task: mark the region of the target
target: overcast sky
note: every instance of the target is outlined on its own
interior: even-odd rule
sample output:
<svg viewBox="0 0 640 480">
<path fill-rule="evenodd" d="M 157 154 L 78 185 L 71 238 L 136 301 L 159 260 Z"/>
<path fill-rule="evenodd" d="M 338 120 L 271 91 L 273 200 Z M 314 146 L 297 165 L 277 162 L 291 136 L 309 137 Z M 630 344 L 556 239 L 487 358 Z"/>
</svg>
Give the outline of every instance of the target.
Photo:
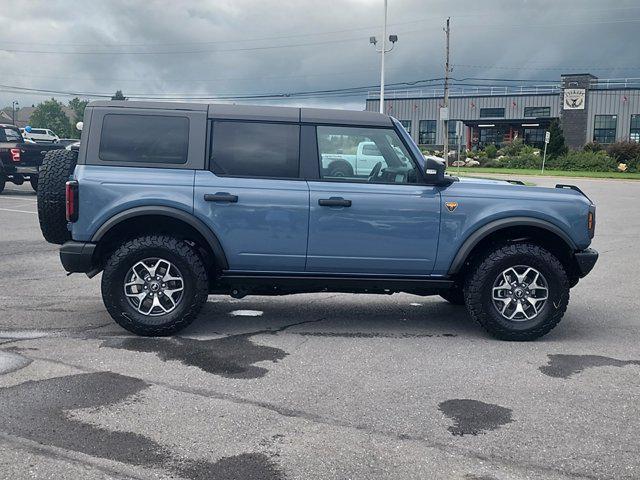
<svg viewBox="0 0 640 480">
<path fill-rule="evenodd" d="M 383 0 L 308 1 L 304 0 L 223 0 L 193 1 L 165 0 L 63 1 L 4 1 L 0 12 L 0 108 L 17 99 L 23 107 L 44 100 L 46 96 L 7 91 L 7 86 L 111 95 L 118 88 L 127 95 L 176 96 L 236 96 L 338 89 L 379 84 L 379 57 L 369 43 L 369 36 L 381 37 Z M 558 81 L 561 73 L 589 72 L 601 77 L 640 77 L 640 2 L 636 0 L 389 0 L 389 34 L 397 34 L 400 42 L 387 57 L 387 83 L 410 82 L 444 76 L 444 18 L 451 16 L 451 51 L 454 77 L 523 80 Z M 270 104 L 320 105 L 364 109 L 364 95 L 344 97 L 330 96 L 261 101 Z M 70 97 L 54 95 L 65 103 Z"/>
</svg>

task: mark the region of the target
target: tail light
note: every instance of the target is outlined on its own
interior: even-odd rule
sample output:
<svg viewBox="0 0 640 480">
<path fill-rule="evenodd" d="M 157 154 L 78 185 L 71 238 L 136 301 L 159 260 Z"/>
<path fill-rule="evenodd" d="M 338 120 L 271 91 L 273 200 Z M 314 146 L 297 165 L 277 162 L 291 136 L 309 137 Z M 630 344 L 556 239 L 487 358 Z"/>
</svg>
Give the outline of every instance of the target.
<svg viewBox="0 0 640 480">
<path fill-rule="evenodd" d="M 21 158 L 21 153 L 19 148 L 11 148 L 10 150 L 12 161 L 18 163 L 16 162 L 20 162 Z"/>
<path fill-rule="evenodd" d="M 596 223 L 595 214 L 595 206 L 592 205 L 589 209 L 587 220 L 587 225 L 590 237 L 591 238 L 593 238 L 595 233 L 595 227 Z"/>
<path fill-rule="evenodd" d="M 68 181 L 66 184 L 66 218 L 68 222 L 73 222 L 77 221 L 79 212 L 79 206 L 78 202 L 79 198 L 79 186 L 78 182 L 74 180 L 75 181 Z"/>
</svg>

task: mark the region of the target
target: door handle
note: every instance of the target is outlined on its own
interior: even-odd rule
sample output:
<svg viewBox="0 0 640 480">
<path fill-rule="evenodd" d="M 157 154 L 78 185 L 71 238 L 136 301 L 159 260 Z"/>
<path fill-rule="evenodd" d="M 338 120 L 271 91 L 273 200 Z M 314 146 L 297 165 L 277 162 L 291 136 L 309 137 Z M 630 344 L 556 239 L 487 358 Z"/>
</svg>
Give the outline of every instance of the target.
<svg viewBox="0 0 640 480">
<path fill-rule="evenodd" d="M 214 194 L 204 194 L 204 200 L 210 202 L 219 202 L 238 203 L 238 196 L 230 194 L 226 192 L 218 192 Z"/>
<path fill-rule="evenodd" d="M 332 197 L 328 199 L 319 199 L 317 203 L 321 206 L 327 206 L 334 207 L 338 206 L 345 207 L 350 207 L 352 204 L 351 200 L 347 200 L 341 197 Z"/>
</svg>

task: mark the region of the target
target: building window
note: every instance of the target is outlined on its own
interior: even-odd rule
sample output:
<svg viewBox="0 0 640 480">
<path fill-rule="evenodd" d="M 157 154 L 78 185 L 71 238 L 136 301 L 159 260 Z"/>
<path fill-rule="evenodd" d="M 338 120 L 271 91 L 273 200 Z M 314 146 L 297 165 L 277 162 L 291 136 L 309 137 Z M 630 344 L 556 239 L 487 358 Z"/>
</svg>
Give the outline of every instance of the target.
<svg viewBox="0 0 640 480">
<path fill-rule="evenodd" d="M 532 117 L 537 118 L 546 117 L 550 117 L 550 107 L 524 107 L 524 117 Z"/>
<path fill-rule="evenodd" d="M 411 124 L 412 124 L 411 120 L 400 120 L 400 122 L 405 129 L 408 133 L 411 133 Z"/>
<path fill-rule="evenodd" d="M 524 128 L 524 142 L 529 145 L 542 148 L 544 145 L 545 129 L 541 128 Z"/>
<path fill-rule="evenodd" d="M 503 138 L 503 132 L 496 128 L 480 128 L 480 135 L 479 139 L 481 148 L 491 144 L 496 145 L 501 145 Z"/>
<path fill-rule="evenodd" d="M 603 144 L 607 144 L 614 143 L 616 137 L 617 115 L 595 115 L 593 141 Z"/>
<path fill-rule="evenodd" d="M 448 124 L 448 141 L 449 145 L 457 145 L 458 143 L 458 139 L 456 133 L 456 129 L 457 121 L 449 121 Z"/>
<path fill-rule="evenodd" d="M 504 117 L 505 115 L 505 108 L 481 108 L 480 111 L 480 118 L 493 118 Z"/>
<path fill-rule="evenodd" d="M 419 120 L 419 144 L 434 145 L 436 142 L 436 120 Z"/>
<path fill-rule="evenodd" d="M 630 136 L 630 141 L 640 142 L 640 114 L 631 115 Z"/>
<path fill-rule="evenodd" d="M 252 122 L 226 121 L 216 121 L 213 125 L 212 153 L 210 158 L 212 171 L 219 176 L 236 176 L 286 178 L 297 178 L 299 169 L 299 125 Z"/>
</svg>

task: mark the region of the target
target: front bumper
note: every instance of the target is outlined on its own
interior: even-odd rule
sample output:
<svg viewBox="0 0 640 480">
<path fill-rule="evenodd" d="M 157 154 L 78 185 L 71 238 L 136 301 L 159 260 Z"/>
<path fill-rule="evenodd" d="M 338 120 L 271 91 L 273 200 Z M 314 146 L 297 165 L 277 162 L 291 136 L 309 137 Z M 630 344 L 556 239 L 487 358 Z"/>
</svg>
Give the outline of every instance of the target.
<svg viewBox="0 0 640 480">
<path fill-rule="evenodd" d="M 88 273 L 93 271 L 97 268 L 93 257 L 97 245 L 93 243 L 69 241 L 62 245 L 60 249 L 60 256 L 61 262 L 65 270 L 70 273 Z"/>
<path fill-rule="evenodd" d="M 575 257 L 579 275 L 580 278 L 585 277 L 593 268 L 599 256 L 598 252 L 590 247 L 586 249 L 575 253 L 574 255 Z"/>
</svg>

